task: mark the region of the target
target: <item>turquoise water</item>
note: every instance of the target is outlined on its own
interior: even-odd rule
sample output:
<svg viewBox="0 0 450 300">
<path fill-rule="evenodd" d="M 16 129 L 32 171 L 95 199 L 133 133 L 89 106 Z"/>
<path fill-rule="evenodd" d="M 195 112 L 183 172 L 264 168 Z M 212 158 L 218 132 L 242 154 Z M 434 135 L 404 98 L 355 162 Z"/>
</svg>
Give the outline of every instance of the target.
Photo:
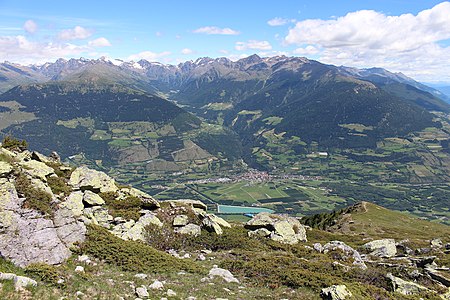
<svg viewBox="0 0 450 300">
<path fill-rule="evenodd" d="M 245 214 L 243 213 L 256 214 L 262 212 L 266 212 L 273 213 L 274 211 L 270 209 L 265 208 L 251 207 L 238 206 L 224 205 L 218 205 L 217 208 L 218 209 L 218 213 L 227 214 Z"/>
</svg>

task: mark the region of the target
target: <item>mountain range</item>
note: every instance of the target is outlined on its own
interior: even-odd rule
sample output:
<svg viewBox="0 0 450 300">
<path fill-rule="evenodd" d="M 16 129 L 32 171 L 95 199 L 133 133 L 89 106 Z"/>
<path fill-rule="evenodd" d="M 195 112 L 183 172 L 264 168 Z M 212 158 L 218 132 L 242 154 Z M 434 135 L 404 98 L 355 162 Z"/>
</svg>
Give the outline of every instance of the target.
<svg viewBox="0 0 450 300">
<path fill-rule="evenodd" d="M 0 128 L 4 134 L 10 134 L 29 140 L 38 150 L 46 152 L 55 149 L 65 158 L 78 156 L 101 167 L 121 166 L 130 171 L 211 171 L 241 164 L 242 159 L 251 166 L 268 170 L 280 170 L 312 175 L 349 176 L 348 170 L 360 178 L 407 182 L 447 181 L 449 177 L 450 106 L 441 92 L 411 79 L 400 73 L 393 73 L 380 68 L 360 69 L 328 65 L 301 57 L 280 56 L 263 58 L 253 55 L 234 62 L 226 58 L 203 58 L 174 65 L 169 65 L 143 60 L 132 62 L 105 59 L 62 59 L 39 66 L 25 66 L 6 62 L 0 65 L 0 113 L 2 117 Z M 367 162 L 370 166 L 359 170 Z"/>
</svg>

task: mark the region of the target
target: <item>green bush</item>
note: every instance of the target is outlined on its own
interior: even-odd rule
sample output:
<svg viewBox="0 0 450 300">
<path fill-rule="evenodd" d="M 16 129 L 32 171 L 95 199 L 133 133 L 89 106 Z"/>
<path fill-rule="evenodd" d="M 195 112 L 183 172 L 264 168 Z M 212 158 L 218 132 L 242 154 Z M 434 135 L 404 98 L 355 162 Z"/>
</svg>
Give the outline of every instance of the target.
<svg viewBox="0 0 450 300">
<path fill-rule="evenodd" d="M 29 179 L 24 174 L 20 173 L 17 177 L 15 181 L 15 185 L 17 192 L 21 195 L 26 198 L 22 207 L 36 210 L 42 213 L 47 216 L 52 216 L 53 212 L 51 203 L 52 199 L 51 195 L 46 192 L 41 190 L 34 187 Z"/>
<path fill-rule="evenodd" d="M 55 195 L 60 195 L 58 194 L 62 193 L 67 196 L 70 194 L 71 190 L 72 190 L 70 186 L 68 186 L 66 182 L 63 178 L 54 176 L 53 177 L 49 177 L 47 180 L 47 182 L 52 191 Z"/>
<path fill-rule="evenodd" d="M 14 138 L 10 136 L 5 136 L 3 140 L 2 141 L 2 147 L 6 149 L 16 151 L 21 151 L 19 152 L 25 151 L 28 147 L 28 143 L 24 140 L 19 140 Z"/>
<path fill-rule="evenodd" d="M 177 272 L 182 270 L 194 273 L 204 273 L 204 270 L 200 268 L 197 264 L 191 261 L 178 259 L 164 252 L 157 250 L 150 246 L 138 241 L 129 241 L 123 240 L 115 236 L 104 228 L 96 225 L 89 225 L 85 242 L 80 245 L 79 252 L 91 255 L 108 263 L 116 265 L 125 271 L 140 272 L 163 273 L 165 274 L 173 272 Z"/>
<path fill-rule="evenodd" d="M 25 272 L 32 277 L 44 282 L 52 285 L 56 285 L 58 280 L 60 279 L 60 275 L 56 267 L 51 265 L 48 265 L 44 263 L 33 263 L 35 264 L 31 264 L 25 268 Z"/>
<path fill-rule="evenodd" d="M 202 231 L 201 235 L 195 238 L 189 240 L 188 246 L 195 249 L 209 249 L 214 251 L 223 250 L 243 249 L 244 250 L 264 250 L 268 249 L 267 245 L 266 245 L 264 240 L 259 240 L 255 238 L 248 238 L 247 230 L 240 226 L 234 226 L 230 228 L 223 228 L 223 235 L 218 235 L 212 232 Z"/>
<path fill-rule="evenodd" d="M 114 217 L 121 217 L 127 220 L 132 219 L 136 221 L 141 217 L 140 210 L 142 209 L 143 203 L 141 199 L 137 197 L 133 196 L 129 196 L 122 200 L 117 199 L 118 195 L 114 192 L 108 192 L 104 193 L 99 194 L 105 202 L 107 208 L 110 215 Z"/>
</svg>

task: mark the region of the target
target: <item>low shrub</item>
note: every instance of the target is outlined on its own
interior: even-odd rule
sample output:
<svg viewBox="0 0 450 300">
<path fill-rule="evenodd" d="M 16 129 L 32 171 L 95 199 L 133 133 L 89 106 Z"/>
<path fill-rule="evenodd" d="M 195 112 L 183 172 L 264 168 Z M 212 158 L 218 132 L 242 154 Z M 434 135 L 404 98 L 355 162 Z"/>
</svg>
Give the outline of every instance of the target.
<svg viewBox="0 0 450 300">
<path fill-rule="evenodd" d="M 52 191 L 55 195 L 60 195 L 58 194 L 62 193 L 67 196 L 71 193 L 72 189 L 71 188 L 66 182 L 63 178 L 55 176 L 47 178 L 47 182 Z"/>
<path fill-rule="evenodd" d="M 24 140 L 19 140 L 14 138 L 10 136 L 5 136 L 3 140 L 2 141 L 2 147 L 9 150 L 23 152 L 21 151 L 25 151 L 28 147 L 28 143 Z"/>
<path fill-rule="evenodd" d="M 140 210 L 142 209 L 143 203 L 141 199 L 137 197 L 133 196 L 129 196 L 122 200 L 117 199 L 117 194 L 114 192 L 108 192 L 104 193 L 99 194 L 105 202 L 107 208 L 110 215 L 114 217 L 121 217 L 127 220 L 132 219 L 136 221 L 141 217 Z"/>
<path fill-rule="evenodd" d="M 198 266 L 195 262 L 175 258 L 168 254 L 154 248 L 141 242 L 135 241 L 129 241 L 123 240 L 115 236 L 104 228 L 96 225 L 89 225 L 85 242 L 80 245 L 79 249 L 80 253 L 89 254 L 108 263 L 116 265 L 125 271 L 145 273 L 161 273 L 165 274 L 173 272 L 177 272 L 182 270 L 194 273 L 204 273 L 204 270 Z"/>
<path fill-rule="evenodd" d="M 52 216 L 53 212 L 51 203 L 52 199 L 51 195 L 46 192 L 39 189 L 35 188 L 29 179 L 21 172 L 17 177 L 15 181 L 15 186 L 18 193 L 25 198 L 25 199 L 22 207 L 36 210 L 47 216 Z"/>
<path fill-rule="evenodd" d="M 61 277 L 56 267 L 51 265 L 48 265 L 44 263 L 33 263 L 35 264 L 31 264 L 25 268 L 25 272 L 30 276 L 34 278 L 49 284 L 52 285 L 56 285 L 58 281 Z"/>
</svg>

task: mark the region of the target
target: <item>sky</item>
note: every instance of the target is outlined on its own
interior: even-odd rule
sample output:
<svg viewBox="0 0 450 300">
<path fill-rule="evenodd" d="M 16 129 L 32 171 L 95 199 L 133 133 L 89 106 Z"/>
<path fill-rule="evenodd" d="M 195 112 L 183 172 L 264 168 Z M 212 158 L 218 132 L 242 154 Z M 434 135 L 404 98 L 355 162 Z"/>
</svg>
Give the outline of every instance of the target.
<svg viewBox="0 0 450 300">
<path fill-rule="evenodd" d="M 127 0 L 115 1 L 7 0 L 0 0 L 0 62 L 6 61 L 23 64 L 41 64 L 61 58 L 84 58 L 95 59 L 104 56 L 112 59 L 135 60 L 143 59 L 165 63 L 174 64 L 203 57 L 226 57 L 235 60 L 255 53 L 263 57 L 279 55 L 302 56 L 328 64 L 362 68 L 381 67 L 394 72 L 400 72 L 422 82 L 439 83 L 450 83 L 450 2 L 425 0 L 286 0 L 270 1 L 266 0 L 190 1 L 179 0 L 139 1 Z"/>
</svg>

